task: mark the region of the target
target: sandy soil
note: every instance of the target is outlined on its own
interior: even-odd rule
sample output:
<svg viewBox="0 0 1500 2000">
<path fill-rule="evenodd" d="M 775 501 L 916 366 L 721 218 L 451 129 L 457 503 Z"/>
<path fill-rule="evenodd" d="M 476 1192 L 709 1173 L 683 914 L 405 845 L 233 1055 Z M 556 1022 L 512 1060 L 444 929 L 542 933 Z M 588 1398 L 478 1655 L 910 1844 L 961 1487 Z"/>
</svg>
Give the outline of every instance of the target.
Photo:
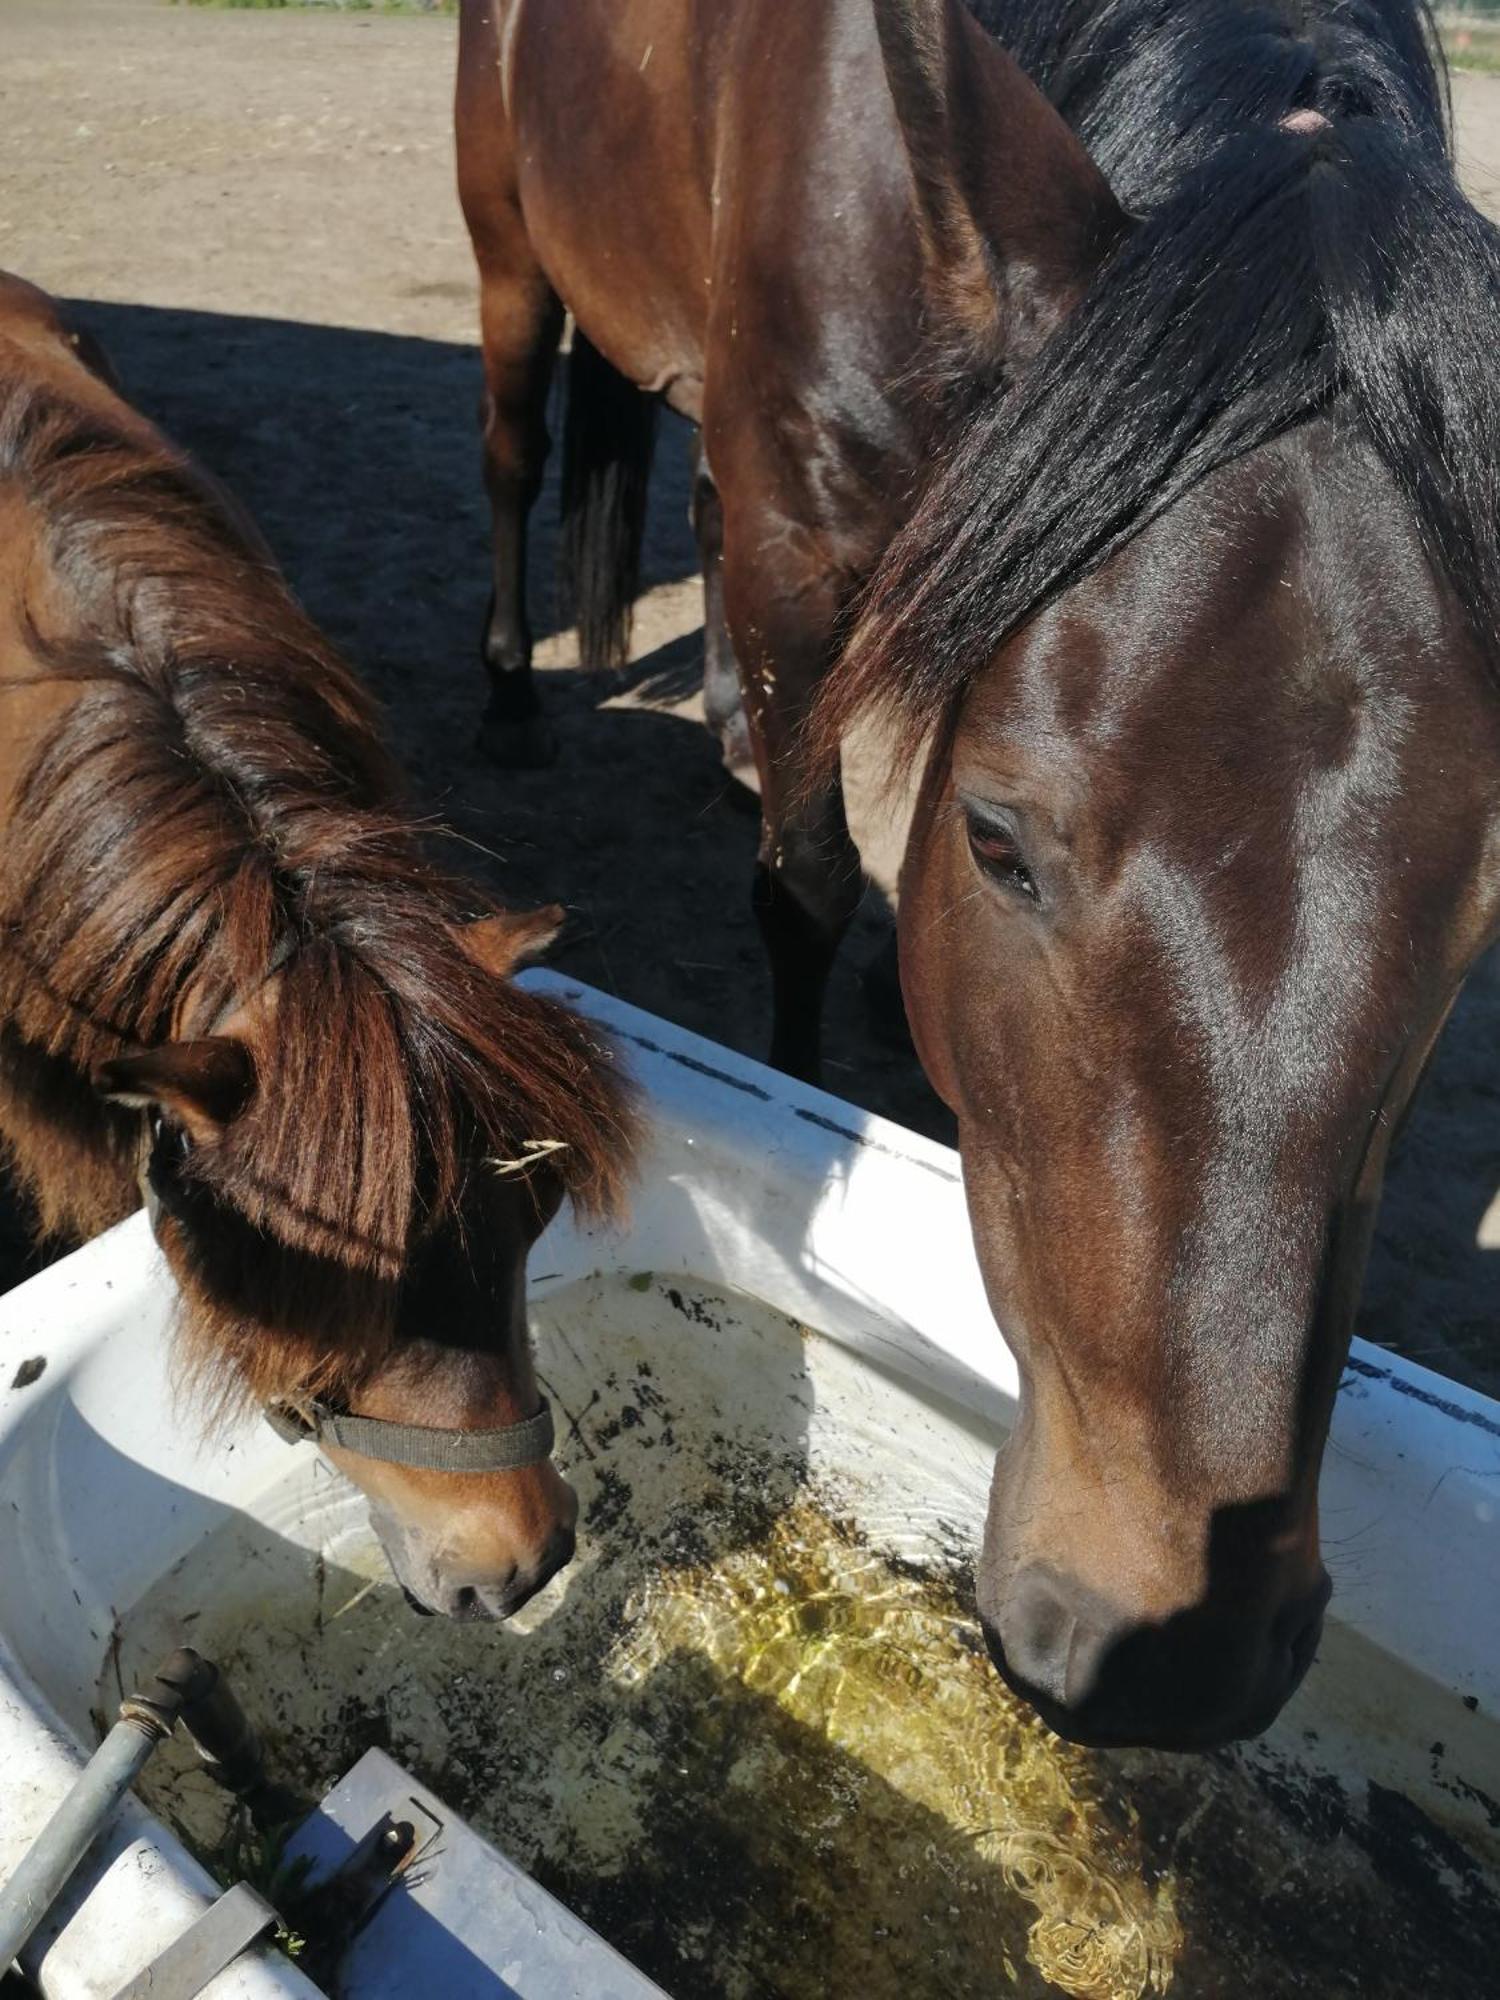
<svg viewBox="0 0 1500 2000">
<path fill-rule="evenodd" d="M 700 715 L 700 596 L 686 514 L 687 433 L 672 425 L 662 439 L 636 666 L 624 688 L 581 675 L 570 636 L 543 615 L 546 694 L 566 744 L 565 760 L 548 775 L 497 774 L 471 747 L 483 691 L 476 641 L 487 586 L 474 422 L 479 387 L 471 265 L 452 184 L 449 104 L 455 23 L 443 18 L 170 9 L 147 0 L 0 0 L 0 263 L 82 303 L 136 400 L 229 480 L 255 513 L 311 610 L 350 652 L 389 707 L 394 736 L 419 788 L 472 843 L 470 864 L 516 902 L 560 899 L 577 914 L 558 961 L 584 978 L 754 1054 L 763 1051 L 769 992 L 746 894 L 756 835 L 753 816 L 727 797 Z M 1472 978 L 1391 1172 L 1360 1329 L 1449 1372 L 1500 1385 L 1500 1119 L 1500 973 L 1492 962 Z M 950 1124 L 910 1060 L 884 1049 L 868 1030 L 854 975 L 885 934 L 901 838 L 901 811 L 865 782 L 852 802 L 873 885 L 830 996 L 829 1084 L 857 1102 L 946 1137 Z M 1461 77 L 1457 86 L 1463 164 L 1476 197 L 1500 214 L 1500 79 Z M 551 606 L 552 495 L 534 547 L 536 606 Z"/>
</svg>

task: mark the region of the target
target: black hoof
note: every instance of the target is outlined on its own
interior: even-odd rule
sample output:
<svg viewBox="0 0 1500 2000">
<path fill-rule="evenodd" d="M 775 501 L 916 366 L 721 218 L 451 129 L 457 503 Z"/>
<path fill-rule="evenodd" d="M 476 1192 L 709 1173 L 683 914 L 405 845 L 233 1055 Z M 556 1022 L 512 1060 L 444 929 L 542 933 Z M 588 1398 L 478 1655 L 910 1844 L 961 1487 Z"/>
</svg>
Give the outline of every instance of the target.
<svg viewBox="0 0 1500 2000">
<path fill-rule="evenodd" d="M 558 739 L 547 720 L 540 714 L 520 719 L 503 718 L 487 713 L 481 724 L 478 736 L 478 748 L 483 755 L 501 768 L 516 770 L 544 769 L 555 763 L 559 753 Z"/>
</svg>

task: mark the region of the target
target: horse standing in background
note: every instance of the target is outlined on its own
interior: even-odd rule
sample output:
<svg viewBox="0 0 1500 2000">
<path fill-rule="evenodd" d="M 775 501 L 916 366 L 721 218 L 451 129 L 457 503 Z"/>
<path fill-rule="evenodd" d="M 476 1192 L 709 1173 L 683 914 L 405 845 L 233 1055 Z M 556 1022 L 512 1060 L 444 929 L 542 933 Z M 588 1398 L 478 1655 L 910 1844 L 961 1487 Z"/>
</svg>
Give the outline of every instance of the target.
<svg viewBox="0 0 1500 2000">
<path fill-rule="evenodd" d="M 313 1434 L 366 1494 L 396 1575 L 418 1607 L 469 1617 L 506 1616 L 571 1557 L 577 1499 L 550 1463 L 551 1422 L 534 1383 L 525 1316 L 525 1257 L 565 1194 L 590 1213 L 613 1206 L 629 1170 L 632 1118 L 620 1075 L 580 1018 L 511 984 L 507 974 L 554 929 L 560 913 L 475 915 L 476 893 L 432 868 L 407 817 L 365 694 L 293 600 L 259 541 L 214 486 L 118 396 L 94 348 L 36 288 L 0 275 L 0 1136 L 48 1236 L 87 1236 L 146 1202 L 181 1295 L 180 1336 L 187 1365 L 211 1394 L 283 1407 L 278 1427 Z"/>
<path fill-rule="evenodd" d="M 755 896 L 774 972 L 774 1060 L 811 1077 L 826 970 L 861 889 L 838 784 L 839 744 L 855 717 L 881 712 L 925 773 L 901 879 L 902 988 L 924 1068 L 956 1114 L 980 1261 L 1023 1373 L 1022 1415 L 998 1464 L 978 1594 L 996 1664 L 1059 1731 L 1089 1740 L 1199 1746 L 1263 1728 L 1296 1686 L 1316 1648 L 1328 1586 L 1318 1550 L 1317 1474 L 1390 1140 L 1463 978 L 1500 922 L 1500 390 L 1500 242 L 1454 185 L 1429 21 L 1416 0 L 985 0 L 983 25 L 952 0 L 464 0 L 457 98 L 460 188 L 480 270 L 486 384 L 485 455 L 496 530 L 490 741 L 514 758 L 538 752 L 523 590 L 524 523 L 544 454 L 543 397 L 565 305 L 576 317 L 564 484 L 586 660 L 620 656 L 656 394 L 702 427 L 698 515 L 709 595 L 709 713 L 730 727 L 732 648 L 765 816 Z"/>
</svg>

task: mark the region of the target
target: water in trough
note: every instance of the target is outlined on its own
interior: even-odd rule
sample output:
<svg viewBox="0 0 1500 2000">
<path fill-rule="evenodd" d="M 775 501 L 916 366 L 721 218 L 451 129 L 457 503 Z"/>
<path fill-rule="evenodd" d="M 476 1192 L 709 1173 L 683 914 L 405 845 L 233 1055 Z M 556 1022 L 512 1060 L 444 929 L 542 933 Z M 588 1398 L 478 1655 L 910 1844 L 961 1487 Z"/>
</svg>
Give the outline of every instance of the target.
<svg viewBox="0 0 1500 2000">
<path fill-rule="evenodd" d="M 945 2000 L 1009 1993 L 1125 2000 L 1170 1991 L 1187 1999 L 1485 1994 L 1500 1953 L 1496 1860 L 1391 1790 L 1340 1782 L 1279 1749 L 1207 1758 L 1091 1754 L 1060 1743 L 1003 1690 L 984 1656 L 968 1575 L 991 1442 L 977 1427 L 755 1303 L 644 1275 L 571 1286 L 536 1311 L 541 1369 L 570 1435 L 563 1457 L 584 1504 L 580 1560 L 508 1627 L 458 1625 L 411 1614 L 342 1484 L 319 1467 L 302 1472 L 260 1522 L 238 1517 L 192 1552 L 123 1622 L 125 1657 L 107 1662 L 101 1703 L 136 1663 L 183 1639 L 221 1662 L 265 1732 L 275 1775 L 311 1801 L 373 1743 L 388 1749 L 680 2000 Z M 175 1745 L 154 1762 L 144 1786 L 150 1803 L 209 1857 L 235 1847 L 225 1800 Z M 1408 1726 L 1427 1698 L 1338 1628 L 1316 1673 L 1326 1682 L 1390 1679 L 1390 1712 Z M 1304 1696 L 1303 1732 L 1321 1734 L 1324 1711 Z"/>
</svg>

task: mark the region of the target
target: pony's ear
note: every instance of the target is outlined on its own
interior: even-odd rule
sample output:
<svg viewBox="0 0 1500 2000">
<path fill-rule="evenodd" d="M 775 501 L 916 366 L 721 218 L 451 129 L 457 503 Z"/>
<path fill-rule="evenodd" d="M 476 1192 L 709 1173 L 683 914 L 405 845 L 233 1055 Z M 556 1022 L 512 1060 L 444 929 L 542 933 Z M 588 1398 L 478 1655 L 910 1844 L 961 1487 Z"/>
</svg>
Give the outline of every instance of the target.
<svg viewBox="0 0 1500 2000">
<path fill-rule="evenodd" d="M 105 350 L 92 333 L 82 326 L 69 323 L 66 334 L 67 342 L 83 364 L 109 387 L 117 392 L 121 391 L 120 380 Z"/>
<path fill-rule="evenodd" d="M 196 1143 L 211 1143 L 242 1110 L 255 1089 L 254 1061 L 244 1043 L 227 1035 L 210 1038 L 176 1042 L 104 1063 L 95 1073 L 94 1086 L 108 1101 L 139 1108 L 156 1106 L 176 1117 Z"/>
<path fill-rule="evenodd" d="M 1028 359 L 1072 305 L 1128 223 L 1102 175 L 1058 112 L 959 0 L 873 0 L 884 66 L 913 178 L 931 312 L 939 329 L 995 360 L 1017 363 Z"/>
<path fill-rule="evenodd" d="M 502 978 L 540 957 L 556 938 L 566 922 L 566 911 L 555 903 L 530 912 L 502 912 L 464 924 L 459 934 L 464 949 L 485 969 Z"/>
</svg>

